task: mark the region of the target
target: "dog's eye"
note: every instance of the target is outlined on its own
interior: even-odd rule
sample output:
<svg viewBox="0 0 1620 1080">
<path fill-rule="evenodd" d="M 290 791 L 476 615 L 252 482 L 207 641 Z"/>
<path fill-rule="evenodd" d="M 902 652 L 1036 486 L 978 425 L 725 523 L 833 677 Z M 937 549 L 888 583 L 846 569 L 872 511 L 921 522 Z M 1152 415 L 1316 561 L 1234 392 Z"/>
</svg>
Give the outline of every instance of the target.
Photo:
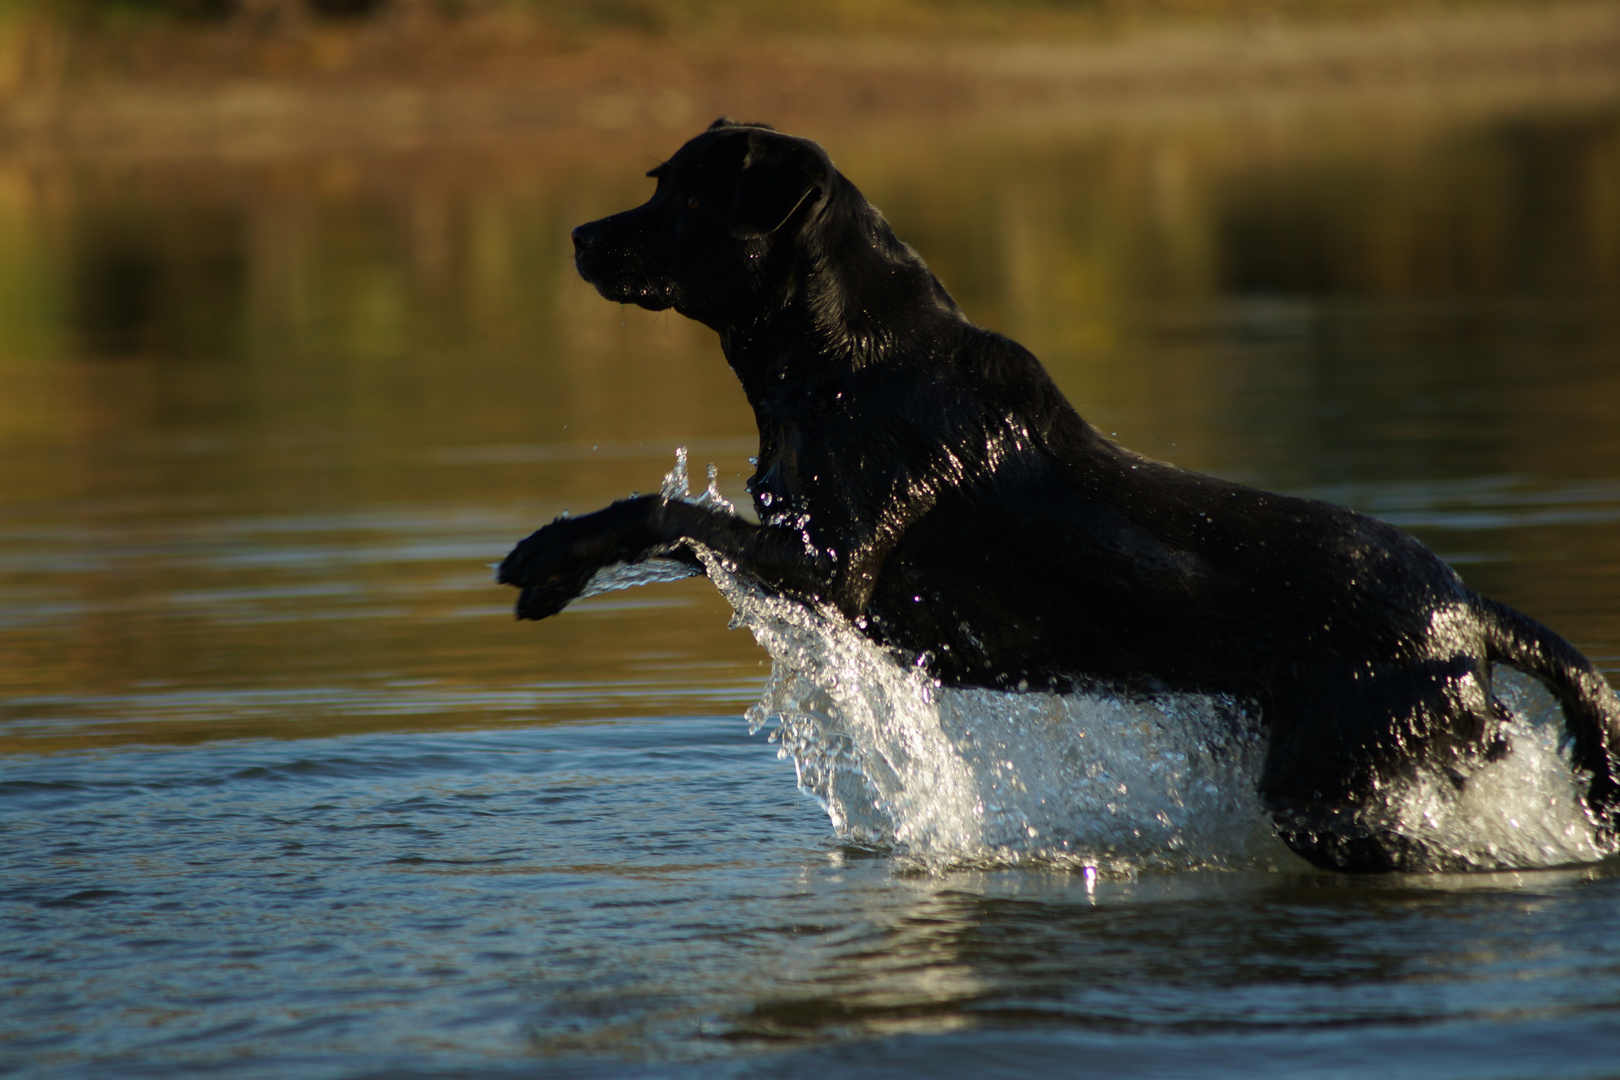
<svg viewBox="0 0 1620 1080">
<path fill-rule="evenodd" d="M 689 197 L 686 204 L 688 210 L 694 212 L 700 209 L 700 202 L 694 197 Z"/>
</svg>

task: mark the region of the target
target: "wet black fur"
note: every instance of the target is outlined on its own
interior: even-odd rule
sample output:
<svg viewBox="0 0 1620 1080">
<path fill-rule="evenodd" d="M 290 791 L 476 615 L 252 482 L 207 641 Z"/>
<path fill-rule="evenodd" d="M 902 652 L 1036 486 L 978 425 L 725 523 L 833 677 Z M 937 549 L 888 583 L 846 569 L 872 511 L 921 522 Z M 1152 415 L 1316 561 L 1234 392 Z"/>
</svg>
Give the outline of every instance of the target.
<svg viewBox="0 0 1620 1080">
<path fill-rule="evenodd" d="M 1143 692 L 1182 690 L 1229 694 L 1261 717 L 1270 737 L 1260 793 L 1286 843 L 1319 866 L 1356 871 L 1445 868 L 1448 857 L 1394 834 L 1376 819 L 1377 790 L 1427 761 L 1463 783 L 1473 766 L 1507 750 L 1499 732 L 1505 715 L 1490 691 L 1493 661 L 1527 671 L 1549 687 L 1564 707 L 1596 829 L 1607 839 L 1615 803 L 1620 705 L 1599 673 L 1565 641 L 1533 621 L 1468 589 L 1448 566 L 1403 531 L 1343 507 L 1256 490 L 1142 457 L 1111 442 L 1078 415 L 1029 351 L 969 322 L 925 265 L 813 142 L 722 119 L 652 172 L 658 189 L 646 205 L 575 229 L 576 267 L 607 299 L 673 309 L 714 328 L 756 414 L 761 446 L 749 487 L 762 525 L 683 502 L 645 495 L 545 527 L 521 543 L 500 566 L 499 580 L 522 588 L 518 616 L 539 619 L 561 611 L 600 567 L 700 542 L 773 590 L 836 607 L 874 639 L 951 684 L 1009 689 L 1096 686 Z"/>
</svg>

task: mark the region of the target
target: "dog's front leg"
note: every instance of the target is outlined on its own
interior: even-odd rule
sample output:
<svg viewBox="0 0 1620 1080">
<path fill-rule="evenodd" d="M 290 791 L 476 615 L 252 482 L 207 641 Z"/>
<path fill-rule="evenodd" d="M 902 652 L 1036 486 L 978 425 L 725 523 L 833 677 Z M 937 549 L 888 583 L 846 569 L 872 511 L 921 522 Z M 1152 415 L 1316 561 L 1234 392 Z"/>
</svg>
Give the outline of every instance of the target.
<svg viewBox="0 0 1620 1080">
<path fill-rule="evenodd" d="M 650 504 L 657 496 L 623 500 L 583 517 L 560 517 L 521 541 L 501 562 L 495 575 L 498 582 L 522 589 L 515 613 L 519 619 L 544 619 L 559 612 L 582 593 L 598 569 L 615 564 L 642 561 L 656 544 L 656 534 L 649 528 Z"/>
<path fill-rule="evenodd" d="M 598 570 L 617 563 L 637 563 L 655 554 L 700 565 L 689 544 L 700 544 L 768 587 L 810 600 L 822 599 L 832 573 L 831 560 L 810 550 L 799 532 L 783 528 L 760 526 L 712 508 L 653 495 L 622 500 L 587 516 L 557 519 L 520 542 L 498 567 L 497 581 L 523 589 L 517 604 L 517 618 L 540 620 L 556 614 L 580 595 Z"/>
</svg>

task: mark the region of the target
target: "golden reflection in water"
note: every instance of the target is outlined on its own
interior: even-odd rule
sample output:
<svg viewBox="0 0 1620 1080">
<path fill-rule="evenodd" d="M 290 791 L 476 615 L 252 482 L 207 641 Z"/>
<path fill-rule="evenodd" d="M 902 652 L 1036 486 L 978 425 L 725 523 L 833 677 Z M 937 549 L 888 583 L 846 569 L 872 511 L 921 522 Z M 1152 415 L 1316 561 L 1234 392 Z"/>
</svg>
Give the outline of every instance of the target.
<svg viewBox="0 0 1620 1080">
<path fill-rule="evenodd" d="M 606 305 L 571 271 L 569 228 L 643 200 L 651 185 L 639 175 L 673 144 L 543 156 L 133 164 L 0 162 L 0 714 L 4 749 L 122 742 L 741 710 L 762 677 L 761 655 L 702 581 L 650 590 L 536 626 L 513 626 L 484 566 L 550 515 L 656 486 L 678 443 L 720 465 L 723 488 L 738 500 L 753 423 L 711 332 L 680 317 Z M 1280 487 L 1506 476 L 1551 483 L 1620 478 L 1620 105 L 1450 119 L 1224 117 L 1065 131 L 847 139 L 829 149 L 978 321 L 1030 345 L 1085 414 L 1128 445 L 1179 463 Z M 1620 563 L 1610 526 L 1419 534 L 1470 557 L 1469 578 L 1605 656 L 1620 650 Z"/>
</svg>

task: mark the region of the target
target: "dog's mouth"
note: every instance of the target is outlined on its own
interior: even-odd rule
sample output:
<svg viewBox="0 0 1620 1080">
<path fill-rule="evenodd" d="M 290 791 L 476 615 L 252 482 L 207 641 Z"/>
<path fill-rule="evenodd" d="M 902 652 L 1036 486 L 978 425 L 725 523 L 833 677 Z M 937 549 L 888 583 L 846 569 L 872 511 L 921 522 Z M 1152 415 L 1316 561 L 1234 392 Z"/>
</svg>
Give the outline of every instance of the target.
<svg viewBox="0 0 1620 1080">
<path fill-rule="evenodd" d="M 676 290 L 672 282 L 660 282 L 649 279 L 638 265 L 625 265 L 629 260 L 606 257 L 595 251 L 584 251 L 575 256 L 576 268 L 584 280 L 594 286 L 603 298 L 618 303 L 633 303 L 648 310 L 659 311 L 673 307 L 676 301 Z"/>
<path fill-rule="evenodd" d="M 631 303 L 650 311 L 661 311 L 675 306 L 674 291 L 672 287 L 647 284 L 596 281 L 586 278 L 605 299 L 619 303 Z"/>
</svg>

